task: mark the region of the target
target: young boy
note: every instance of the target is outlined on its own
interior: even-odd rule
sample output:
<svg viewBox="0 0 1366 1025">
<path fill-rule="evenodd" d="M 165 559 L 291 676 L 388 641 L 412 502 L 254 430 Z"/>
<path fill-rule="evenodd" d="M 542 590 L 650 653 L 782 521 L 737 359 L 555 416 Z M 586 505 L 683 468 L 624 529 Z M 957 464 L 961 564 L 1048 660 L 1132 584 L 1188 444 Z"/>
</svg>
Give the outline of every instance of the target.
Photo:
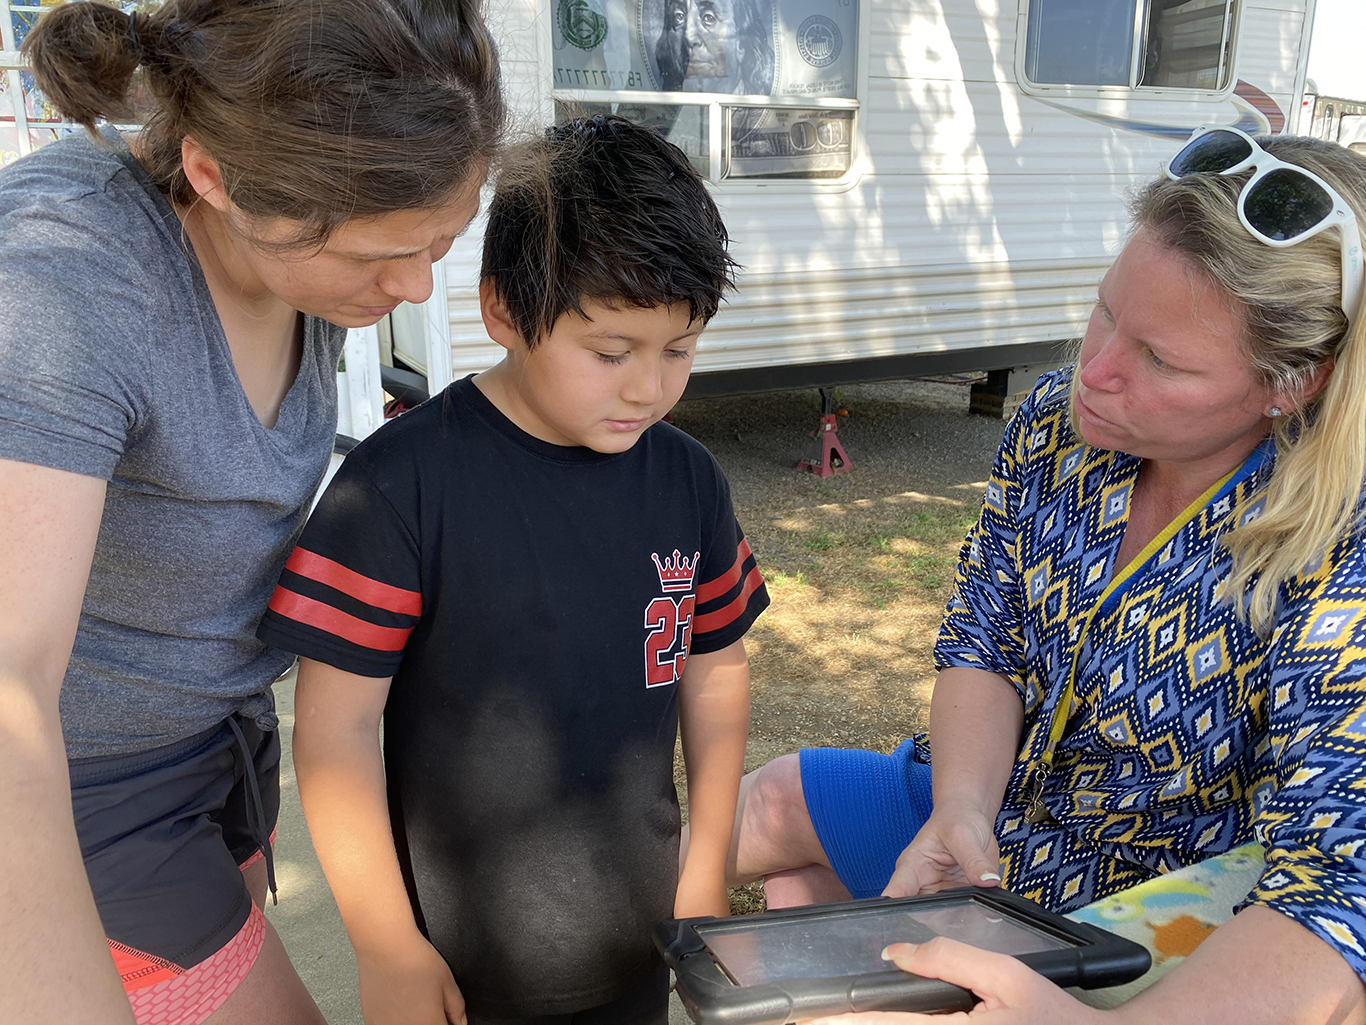
<svg viewBox="0 0 1366 1025">
<path fill-rule="evenodd" d="M 552 1022 L 579 1025 L 665 1025 L 668 975 L 651 946 L 653 924 L 672 915 L 727 914 L 725 869 L 748 725 L 748 669 L 741 637 L 769 601 L 717 465 L 702 446 L 661 420 L 684 391 L 697 338 L 732 281 L 725 226 L 685 155 L 653 132 L 606 114 L 561 125 L 507 160 L 491 204 L 481 274 L 481 312 L 490 337 L 507 351 L 503 361 L 389 424 L 349 455 L 303 533 L 259 630 L 262 640 L 301 654 L 293 745 L 300 790 L 315 844 L 357 954 L 365 1022 Z M 678 873 L 679 810 L 672 780 L 673 741 L 681 724 L 690 800 L 691 848 Z M 384 715 L 383 762 L 376 733 Z"/>
</svg>

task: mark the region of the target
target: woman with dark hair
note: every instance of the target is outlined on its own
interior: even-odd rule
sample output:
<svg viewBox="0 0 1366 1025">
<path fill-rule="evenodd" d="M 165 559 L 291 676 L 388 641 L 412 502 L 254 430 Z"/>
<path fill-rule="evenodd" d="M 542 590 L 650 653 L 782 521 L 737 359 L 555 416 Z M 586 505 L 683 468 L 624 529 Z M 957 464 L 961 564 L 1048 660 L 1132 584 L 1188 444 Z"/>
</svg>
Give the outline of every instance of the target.
<svg viewBox="0 0 1366 1025">
<path fill-rule="evenodd" d="M 506 121 L 494 46 L 475 0 L 169 0 L 149 13 L 128 14 L 100 2 L 72 2 L 45 13 L 24 43 L 36 80 L 56 108 L 91 131 L 44 147 L 0 172 L 0 757 L 0 1021 L 322 1022 L 259 907 L 274 885 L 270 843 L 279 801 L 279 750 L 270 686 L 293 660 L 255 640 L 255 628 L 330 458 L 336 419 L 335 371 L 346 328 L 373 324 L 402 301 L 422 302 L 432 291 L 431 268 L 471 219 Z M 146 117 L 141 131 L 126 139 L 96 119 Z"/>
<path fill-rule="evenodd" d="M 1014 959 L 937 938 L 913 948 L 893 944 L 884 954 L 903 969 L 970 988 L 981 1001 L 966 1019 L 1005 1022 L 1366 1022 L 1366 355 L 1360 220 L 1366 215 L 1366 161 L 1337 145 L 1300 138 L 1256 138 L 1218 126 L 1198 132 L 1133 202 L 1133 234 L 1103 280 L 1074 366 L 1045 376 L 1008 427 L 939 632 L 929 736 L 908 741 L 893 755 L 821 747 L 779 757 L 744 779 L 732 844 L 732 883 L 764 875 L 773 905 L 996 884 L 1067 914 L 1115 896 L 1130 915 L 1159 876 L 1246 859 L 1247 879 L 1174 947 L 1149 937 L 1167 974 L 1109 1011 L 1085 1006 Z M 845 1020 L 890 1024 L 923 1020 L 917 1015 L 875 1011 Z"/>
</svg>

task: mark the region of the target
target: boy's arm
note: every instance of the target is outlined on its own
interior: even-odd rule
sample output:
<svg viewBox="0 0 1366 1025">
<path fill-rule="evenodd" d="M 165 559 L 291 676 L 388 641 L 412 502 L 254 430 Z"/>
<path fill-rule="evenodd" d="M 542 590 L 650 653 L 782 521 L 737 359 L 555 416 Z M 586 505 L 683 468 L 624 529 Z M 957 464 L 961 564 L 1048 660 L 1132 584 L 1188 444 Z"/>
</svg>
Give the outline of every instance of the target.
<svg viewBox="0 0 1366 1025">
<path fill-rule="evenodd" d="M 749 725 L 749 669 L 742 639 L 717 651 L 689 655 L 680 684 L 679 713 L 688 791 L 690 842 L 680 878 L 675 905 L 675 917 L 730 914 L 725 875 Z"/>
<path fill-rule="evenodd" d="M 357 956 L 363 1018 L 368 1025 L 393 1022 L 408 1025 L 461 1025 L 465 1020 L 463 1000 L 446 963 L 418 929 L 403 882 L 391 832 L 378 730 L 391 679 L 360 676 L 302 657 L 296 691 L 293 754 L 300 794 L 312 839 Z"/>
</svg>

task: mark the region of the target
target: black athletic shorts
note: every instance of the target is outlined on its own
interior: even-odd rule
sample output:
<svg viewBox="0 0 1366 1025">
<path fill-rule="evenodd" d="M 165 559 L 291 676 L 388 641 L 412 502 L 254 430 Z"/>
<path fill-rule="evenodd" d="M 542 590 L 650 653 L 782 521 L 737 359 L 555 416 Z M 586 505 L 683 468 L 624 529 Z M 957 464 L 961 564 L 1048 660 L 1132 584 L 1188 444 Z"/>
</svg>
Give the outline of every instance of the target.
<svg viewBox="0 0 1366 1025">
<path fill-rule="evenodd" d="M 242 869 L 261 855 L 278 818 L 280 743 L 277 732 L 261 730 L 252 720 L 239 717 L 174 744 L 136 754 L 77 759 L 70 763 L 73 810 L 84 862 L 105 933 L 131 999 L 138 990 L 170 980 L 212 957 L 244 933 L 254 905 L 242 878 Z M 221 966 L 227 977 L 246 975 L 247 966 Z M 253 961 L 261 944 L 245 945 Z"/>
</svg>

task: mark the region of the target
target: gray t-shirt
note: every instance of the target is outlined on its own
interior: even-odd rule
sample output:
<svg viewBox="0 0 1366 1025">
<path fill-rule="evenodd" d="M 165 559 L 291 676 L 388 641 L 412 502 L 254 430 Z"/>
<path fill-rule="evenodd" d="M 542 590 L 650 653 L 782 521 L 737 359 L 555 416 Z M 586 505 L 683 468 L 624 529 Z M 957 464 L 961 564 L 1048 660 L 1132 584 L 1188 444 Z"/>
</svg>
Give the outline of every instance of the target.
<svg viewBox="0 0 1366 1025">
<path fill-rule="evenodd" d="M 336 425 L 336 367 L 346 330 L 315 318 L 306 318 L 302 364 L 272 430 L 259 423 L 241 387 L 210 293 L 178 219 L 114 131 L 107 131 L 105 148 L 83 135 L 64 138 L 0 170 L 0 456 L 103 478 L 109 484 L 98 541 L 59 707 L 70 758 L 148 750 L 208 729 L 236 710 L 255 716 L 270 710 L 269 685 L 292 663 L 290 655 L 256 641 L 254 632 L 328 463 Z"/>
</svg>

